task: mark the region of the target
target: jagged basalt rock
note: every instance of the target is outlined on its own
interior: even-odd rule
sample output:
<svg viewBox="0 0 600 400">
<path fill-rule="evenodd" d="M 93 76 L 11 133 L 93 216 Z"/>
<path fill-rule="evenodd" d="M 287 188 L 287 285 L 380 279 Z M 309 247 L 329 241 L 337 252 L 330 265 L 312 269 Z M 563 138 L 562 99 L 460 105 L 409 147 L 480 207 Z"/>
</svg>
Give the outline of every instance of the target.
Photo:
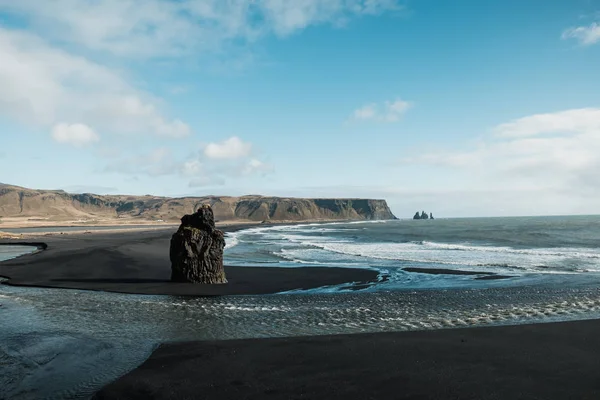
<svg viewBox="0 0 600 400">
<path fill-rule="evenodd" d="M 177 232 L 172 236 L 170 245 L 171 275 L 171 282 L 185 282 L 207 284 L 223 284 L 227 282 L 223 265 L 223 253 L 225 242 L 223 232 L 215 228 L 214 215 L 210 205 L 203 205 L 193 214 L 181 217 L 181 224 Z"/>
<path fill-rule="evenodd" d="M 430 219 L 434 219 L 433 215 L 431 212 L 429 215 L 424 211 L 423 211 L 420 213 L 417 211 L 413 217 L 414 220 L 425 219 L 425 220 Z"/>
</svg>

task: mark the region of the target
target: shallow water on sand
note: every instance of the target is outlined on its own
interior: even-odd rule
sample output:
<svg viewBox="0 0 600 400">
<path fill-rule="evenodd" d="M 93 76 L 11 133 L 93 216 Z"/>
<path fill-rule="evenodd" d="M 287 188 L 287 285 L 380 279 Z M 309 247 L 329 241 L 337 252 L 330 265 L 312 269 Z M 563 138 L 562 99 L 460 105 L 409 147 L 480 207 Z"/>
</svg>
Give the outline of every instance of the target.
<svg viewBox="0 0 600 400">
<path fill-rule="evenodd" d="M 9 245 L 0 245 L 0 262 L 3 261 L 18 257 L 22 255 L 31 253 L 37 250 L 37 248 L 33 246 Z"/>
<path fill-rule="evenodd" d="M 101 387 L 142 363 L 159 342 L 190 340 L 219 340 L 228 339 L 434 329 L 600 318 L 600 288 L 582 284 L 571 288 L 535 287 L 447 290 L 396 291 L 365 293 L 282 294 L 278 295 L 211 298 L 193 298 L 129 295 L 93 292 L 0 286 L 0 297 L 2 320 L 0 328 L 0 397 L 19 399 L 50 398 L 87 398 Z"/>
</svg>

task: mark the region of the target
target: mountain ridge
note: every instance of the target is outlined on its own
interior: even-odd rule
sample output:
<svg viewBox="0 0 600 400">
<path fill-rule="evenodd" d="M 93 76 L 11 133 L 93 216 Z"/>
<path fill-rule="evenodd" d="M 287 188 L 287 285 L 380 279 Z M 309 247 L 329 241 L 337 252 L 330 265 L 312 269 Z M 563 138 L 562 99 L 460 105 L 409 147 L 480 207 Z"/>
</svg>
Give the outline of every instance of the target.
<svg viewBox="0 0 600 400">
<path fill-rule="evenodd" d="M 100 218 L 176 222 L 185 214 L 190 214 L 203 204 L 210 204 L 214 211 L 216 218 L 221 221 L 232 221 L 237 220 L 258 222 L 265 221 L 354 220 L 372 220 L 395 219 L 385 200 L 379 199 L 344 198 L 305 198 L 252 195 L 238 196 L 220 196 L 216 195 L 192 197 L 172 197 L 148 195 L 139 196 L 131 195 L 99 195 L 91 193 L 70 193 L 63 190 L 36 190 L 8 184 L 0 184 L 0 216 L 5 218 L 22 217 L 31 219 L 42 218 L 57 220 L 70 218 L 91 219 Z"/>
</svg>

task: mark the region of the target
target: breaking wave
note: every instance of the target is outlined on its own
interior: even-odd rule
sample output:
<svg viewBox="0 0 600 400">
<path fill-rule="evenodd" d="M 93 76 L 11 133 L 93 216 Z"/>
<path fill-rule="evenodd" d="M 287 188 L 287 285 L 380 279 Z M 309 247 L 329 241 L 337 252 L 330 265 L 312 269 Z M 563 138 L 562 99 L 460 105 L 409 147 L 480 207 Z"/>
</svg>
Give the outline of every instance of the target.
<svg viewBox="0 0 600 400">
<path fill-rule="evenodd" d="M 390 278 L 379 286 L 386 289 L 395 283 L 401 286 L 420 287 L 435 287 L 435 280 L 443 286 L 457 284 L 477 287 L 501 284 L 490 279 L 476 281 L 474 277 L 463 274 L 440 274 L 434 277 L 426 277 L 414 271 L 413 267 L 450 270 L 461 272 L 480 272 L 513 277 L 563 275 L 600 273 L 600 250 L 592 247 L 569 245 L 574 235 L 548 242 L 553 236 L 546 232 L 530 232 L 526 229 L 507 238 L 487 228 L 480 234 L 471 234 L 468 224 L 463 230 L 449 233 L 436 227 L 437 220 L 425 225 L 410 224 L 406 221 L 378 221 L 343 223 L 305 224 L 290 226 L 262 227 L 245 230 L 229 235 L 230 244 L 226 256 L 231 264 L 250 265 L 254 262 L 267 263 L 275 266 L 288 267 L 311 266 L 365 268 L 377 269 Z M 546 242 L 531 242 L 532 238 L 543 238 Z M 408 272 L 403 270 L 410 267 Z"/>
</svg>

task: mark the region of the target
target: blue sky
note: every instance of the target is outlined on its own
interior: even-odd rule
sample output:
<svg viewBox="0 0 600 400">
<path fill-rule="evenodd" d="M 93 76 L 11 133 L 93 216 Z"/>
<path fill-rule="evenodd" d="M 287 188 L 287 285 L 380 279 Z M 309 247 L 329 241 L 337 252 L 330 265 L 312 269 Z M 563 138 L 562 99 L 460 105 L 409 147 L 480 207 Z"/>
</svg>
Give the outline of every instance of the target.
<svg viewBox="0 0 600 400">
<path fill-rule="evenodd" d="M 174 196 L 215 194 L 228 195 L 255 194 L 316 197 L 385 197 L 399 217 L 410 217 L 419 208 L 441 216 L 597 214 L 600 208 L 600 111 L 600 2 L 589 0 L 470 1 L 414 0 L 177 0 L 57 0 L 50 2 L 0 0 L 0 182 L 42 189 Z"/>
</svg>

